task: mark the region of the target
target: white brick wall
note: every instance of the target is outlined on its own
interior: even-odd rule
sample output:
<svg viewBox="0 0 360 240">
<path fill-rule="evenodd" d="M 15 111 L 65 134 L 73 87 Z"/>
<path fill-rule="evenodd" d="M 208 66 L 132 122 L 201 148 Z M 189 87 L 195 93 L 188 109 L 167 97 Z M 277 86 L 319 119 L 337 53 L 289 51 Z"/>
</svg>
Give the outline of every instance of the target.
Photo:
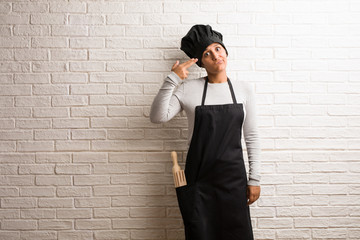
<svg viewBox="0 0 360 240">
<path fill-rule="evenodd" d="M 183 239 L 183 226 L 175 194 L 171 170 L 170 150 L 178 151 L 182 167 L 186 158 L 187 124 L 185 115 L 181 113 L 168 123 L 154 124 L 149 121 L 150 103 L 175 60 L 186 60 L 186 56 L 179 48 L 180 40 L 194 23 L 209 24 L 224 34 L 224 41 L 229 51 L 228 73 L 231 78 L 251 82 L 257 93 L 262 152 L 262 166 L 261 197 L 251 207 L 255 239 L 360 239 L 360 72 L 360 3 L 356 0 L 235 0 L 221 1 L 187 0 L 139 1 L 113 0 L 109 1 L 79 0 L 62 1 L 50 0 L 7 0 L 0 3 L 0 240 L 35 240 Z M 189 75 L 198 76 L 205 73 L 194 65 Z"/>
</svg>

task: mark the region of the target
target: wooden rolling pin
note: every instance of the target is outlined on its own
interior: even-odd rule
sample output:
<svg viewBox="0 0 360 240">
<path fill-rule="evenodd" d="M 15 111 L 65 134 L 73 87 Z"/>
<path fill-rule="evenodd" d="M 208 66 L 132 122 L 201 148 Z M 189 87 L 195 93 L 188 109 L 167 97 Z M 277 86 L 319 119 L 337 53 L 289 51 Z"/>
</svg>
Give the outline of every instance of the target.
<svg viewBox="0 0 360 240">
<path fill-rule="evenodd" d="M 172 150 L 171 155 L 173 162 L 173 166 L 172 170 L 174 179 L 175 187 L 176 188 L 182 186 L 187 185 L 185 174 L 183 169 L 182 171 L 178 163 L 177 158 L 177 154 L 174 150 L 173 152 Z"/>
</svg>

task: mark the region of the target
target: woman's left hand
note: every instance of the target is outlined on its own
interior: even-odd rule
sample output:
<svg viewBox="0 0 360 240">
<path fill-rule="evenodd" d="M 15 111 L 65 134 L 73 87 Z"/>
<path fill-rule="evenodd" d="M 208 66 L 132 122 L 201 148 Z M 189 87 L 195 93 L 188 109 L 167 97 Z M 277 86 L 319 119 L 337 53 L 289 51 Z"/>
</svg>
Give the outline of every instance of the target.
<svg viewBox="0 0 360 240">
<path fill-rule="evenodd" d="M 254 202 L 259 198 L 260 194 L 260 186 L 254 186 L 248 185 L 247 188 L 247 197 L 248 201 L 247 204 L 248 206 Z"/>
</svg>

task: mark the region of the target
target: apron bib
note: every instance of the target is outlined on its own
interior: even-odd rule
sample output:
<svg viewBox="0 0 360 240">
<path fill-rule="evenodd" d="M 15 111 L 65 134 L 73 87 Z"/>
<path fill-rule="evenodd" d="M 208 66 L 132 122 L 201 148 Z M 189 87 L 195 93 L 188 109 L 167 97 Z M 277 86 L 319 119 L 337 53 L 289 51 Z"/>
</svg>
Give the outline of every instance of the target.
<svg viewBox="0 0 360 240">
<path fill-rule="evenodd" d="M 175 188 L 178 202 L 184 225 L 186 240 L 253 240 L 253 234 L 249 208 L 246 195 L 247 185 L 247 177 L 244 162 L 241 143 L 242 126 L 244 118 L 243 103 L 237 103 L 230 79 L 227 80 L 234 104 L 212 105 L 204 105 L 208 82 L 208 78 L 206 78 L 204 86 L 201 106 L 195 106 L 195 118 L 193 134 L 188 151 L 184 172 L 187 180 L 187 185 Z"/>
</svg>

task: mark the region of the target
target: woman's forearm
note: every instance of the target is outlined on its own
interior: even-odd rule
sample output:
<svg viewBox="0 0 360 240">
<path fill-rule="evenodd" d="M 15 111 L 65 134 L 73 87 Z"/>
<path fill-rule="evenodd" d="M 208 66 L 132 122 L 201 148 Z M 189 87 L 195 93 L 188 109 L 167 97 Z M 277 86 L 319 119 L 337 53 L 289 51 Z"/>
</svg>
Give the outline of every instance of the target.
<svg viewBox="0 0 360 240">
<path fill-rule="evenodd" d="M 176 114 L 180 112 L 182 109 L 179 99 L 173 94 L 176 87 L 181 83 L 181 79 L 172 71 L 165 79 L 163 83 L 153 101 L 150 112 L 150 121 L 154 123 L 161 123 L 166 122 L 173 118 Z"/>
</svg>

